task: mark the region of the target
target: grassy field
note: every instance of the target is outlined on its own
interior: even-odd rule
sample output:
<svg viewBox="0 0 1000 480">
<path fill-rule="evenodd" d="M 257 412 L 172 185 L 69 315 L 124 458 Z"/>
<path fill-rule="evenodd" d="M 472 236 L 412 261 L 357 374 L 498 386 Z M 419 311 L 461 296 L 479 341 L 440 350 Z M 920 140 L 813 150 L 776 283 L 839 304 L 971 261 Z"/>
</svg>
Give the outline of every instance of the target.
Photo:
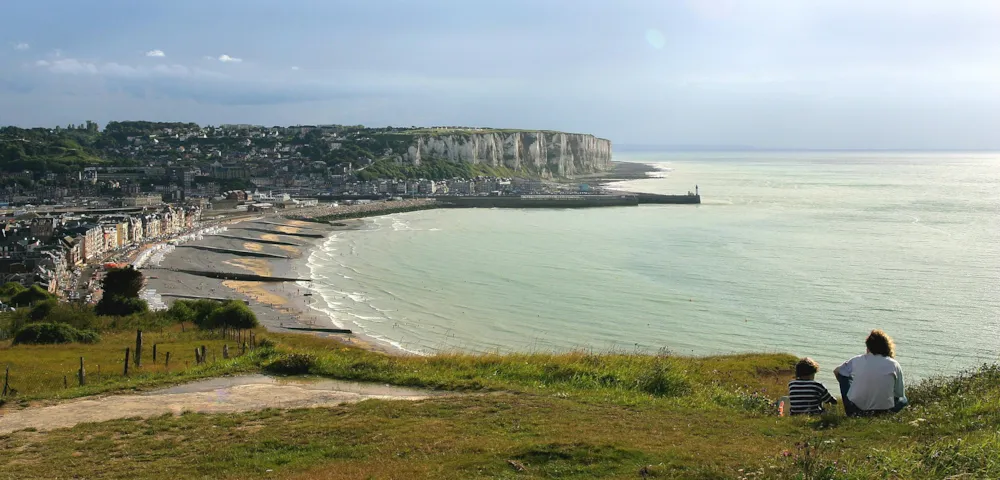
<svg viewBox="0 0 1000 480">
<path fill-rule="evenodd" d="M 470 356 L 392 357 L 348 347 L 318 337 L 267 334 L 278 345 L 265 347 L 239 359 L 172 373 L 149 372 L 145 386 L 201 375 L 257 370 L 293 352 L 305 353 L 311 375 L 460 391 L 464 394 L 415 402 L 370 400 L 359 404 L 314 409 L 221 415 L 188 414 L 83 425 L 47 433 L 23 431 L 0 437 L 0 461 L 4 478 L 116 478 L 139 475 L 143 478 L 798 478 L 806 479 L 937 478 L 966 474 L 963 478 L 1000 478 L 1000 370 L 992 366 L 958 377 L 924 383 L 910 390 L 912 406 L 899 415 L 852 420 L 836 413 L 820 417 L 777 418 L 769 404 L 784 391 L 794 359 L 786 355 L 746 355 L 700 358 L 591 353 Z M 68 393 L 59 386 L 39 388 L 36 398 Z M 108 342 L 115 352 L 129 341 L 110 337 L 92 349 Z M 209 340 L 179 336 L 177 345 L 193 345 Z M 8 359 L 21 346 L 0 350 Z M 105 389 L 132 388 L 125 384 L 108 384 Z"/>
<path fill-rule="evenodd" d="M 102 341 L 96 344 L 32 345 L 12 346 L 10 341 L 0 342 L 0 369 L 10 368 L 9 384 L 16 392 L 4 400 L 24 402 L 33 400 L 69 398 L 98 393 L 156 386 L 222 374 L 254 371 L 259 369 L 259 359 L 255 356 L 240 357 L 237 341 L 208 332 L 201 332 L 189 327 L 183 333 L 180 324 L 143 333 L 142 367 L 131 364 L 129 377 L 124 375 L 125 348 L 132 348 L 130 360 L 134 360 L 135 331 L 102 334 Z M 195 363 L 194 349 L 201 346 L 206 346 L 207 362 L 200 366 Z M 84 358 L 87 386 L 79 387 L 77 375 L 80 357 Z M 222 348 L 227 344 L 234 359 L 223 363 Z M 152 353 L 154 343 L 157 347 L 157 360 L 153 362 Z M 168 351 L 171 357 L 169 366 L 165 363 Z"/>
</svg>

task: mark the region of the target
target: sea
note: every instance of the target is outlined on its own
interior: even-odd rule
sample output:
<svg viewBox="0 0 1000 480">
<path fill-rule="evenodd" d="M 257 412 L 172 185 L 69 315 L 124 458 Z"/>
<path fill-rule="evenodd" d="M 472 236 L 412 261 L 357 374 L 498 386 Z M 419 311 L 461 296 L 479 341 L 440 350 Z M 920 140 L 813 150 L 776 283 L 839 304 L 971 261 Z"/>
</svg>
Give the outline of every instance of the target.
<svg viewBox="0 0 1000 480">
<path fill-rule="evenodd" d="M 702 204 L 575 209 L 447 209 L 370 218 L 362 230 L 335 233 L 311 253 L 308 260 L 319 309 L 330 315 L 331 322 L 416 354 L 443 352 L 630 352 L 702 355 L 753 352 L 783 352 L 815 358 L 821 365 L 820 379 L 830 383 L 834 366 L 865 351 L 863 341 L 870 329 L 883 328 L 897 343 L 897 357 L 909 379 L 948 375 L 1000 359 L 1000 153 L 794 152 L 616 152 L 614 160 L 645 163 L 655 167 L 649 178 L 615 183 L 616 189 L 680 195 L 699 188 Z"/>
</svg>

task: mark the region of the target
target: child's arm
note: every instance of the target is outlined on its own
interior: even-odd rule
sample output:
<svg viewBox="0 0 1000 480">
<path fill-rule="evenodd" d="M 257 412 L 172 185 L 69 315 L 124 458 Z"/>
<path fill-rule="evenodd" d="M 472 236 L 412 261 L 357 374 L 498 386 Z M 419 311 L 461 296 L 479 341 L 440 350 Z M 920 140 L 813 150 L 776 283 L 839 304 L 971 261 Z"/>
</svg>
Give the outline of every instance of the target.
<svg viewBox="0 0 1000 480">
<path fill-rule="evenodd" d="M 835 404 L 839 403 L 837 401 L 829 392 L 824 386 L 823 388 L 823 392 L 821 400 L 821 403 L 826 403 Z"/>
</svg>

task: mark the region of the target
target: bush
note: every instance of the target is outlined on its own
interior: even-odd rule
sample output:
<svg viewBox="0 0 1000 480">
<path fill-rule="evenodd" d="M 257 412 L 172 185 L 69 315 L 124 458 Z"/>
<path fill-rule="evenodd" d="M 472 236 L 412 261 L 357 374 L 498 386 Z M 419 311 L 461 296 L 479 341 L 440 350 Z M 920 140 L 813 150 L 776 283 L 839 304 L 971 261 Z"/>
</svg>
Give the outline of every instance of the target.
<svg viewBox="0 0 1000 480">
<path fill-rule="evenodd" d="M 30 310 L 29 315 L 30 320 L 35 321 L 39 321 L 48 317 L 53 310 L 58 307 L 59 303 L 56 299 L 49 299 L 35 304 Z"/>
<path fill-rule="evenodd" d="M 39 302 L 54 298 L 51 294 L 37 285 L 32 285 L 31 287 L 14 295 L 11 299 L 12 304 L 19 307 L 32 305 Z"/>
<path fill-rule="evenodd" d="M 167 310 L 167 314 L 174 322 L 179 323 L 190 322 L 194 323 L 197 317 L 197 312 L 185 301 L 177 301 Z"/>
<path fill-rule="evenodd" d="M 42 320 L 48 323 L 59 323 L 66 324 L 78 329 L 92 329 L 98 327 L 97 317 L 93 309 L 89 305 L 74 303 L 67 303 L 56 303 Z M 37 305 L 36 307 L 49 302 L 44 302 Z"/>
<path fill-rule="evenodd" d="M 226 328 L 249 329 L 259 326 L 259 322 L 251 309 L 242 302 L 236 301 L 231 301 L 216 309 L 208 316 L 206 325 L 201 328 Z"/>
<path fill-rule="evenodd" d="M 203 299 L 193 301 L 187 300 L 177 300 L 170 309 L 177 315 L 186 315 L 185 308 L 189 309 L 193 312 L 193 316 L 188 320 L 177 320 L 180 321 L 190 321 L 196 324 L 201 329 L 215 328 L 209 324 L 209 316 L 216 310 L 225 305 L 218 301 Z"/>
<path fill-rule="evenodd" d="M 657 360 L 652 367 L 645 371 L 637 378 L 636 383 L 639 390 L 655 396 L 679 396 L 688 393 L 691 388 L 690 382 L 684 374 L 673 369 L 666 362 L 661 360 Z"/>
<path fill-rule="evenodd" d="M 53 323 L 35 323 L 24 326 L 16 333 L 13 340 L 13 345 L 24 344 L 55 344 L 76 342 L 85 343 L 95 343 L 101 340 L 99 335 L 92 331 L 84 331 L 78 330 L 67 324 Z"/>
<path fill-rule="evenodd" d="M 296 353 L 292 353 L 283 355 L 264 366 L 265 370 L 272 373 L 284 375 L 297 375 L 308 374 L 316 364 L 316 357 L 310 354 Z"/>
<path fill-rule="evenodd" d="M 146 301 L 136 297 L 110 296 L 105 295 L 98 303 L 95 307 L 95 312 L 100 315 L 117 316 L 126 316 L 138 313 L 143 313 L 148 311 L 148 305 Z"/>
<path fill-rule="evenodd" d="M 28 289 L 19 283 L 15 282 L 9 282 L 0 286 L 0 296 L 9 298 L 14 296 Z"/>
</svg>

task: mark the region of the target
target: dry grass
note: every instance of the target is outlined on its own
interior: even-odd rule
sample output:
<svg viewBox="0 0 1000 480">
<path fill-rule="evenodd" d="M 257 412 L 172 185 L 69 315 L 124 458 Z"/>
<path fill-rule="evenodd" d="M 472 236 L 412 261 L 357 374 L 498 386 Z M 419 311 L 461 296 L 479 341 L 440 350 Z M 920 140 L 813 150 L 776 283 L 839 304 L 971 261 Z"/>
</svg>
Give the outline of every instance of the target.
<svg viewBox="0 0 1000 480">
<path fill-rule="evenodd" d="M 12 346 L 8 340 L 0 345 L 0 368 L 10 366 L 10 386 L 18 391 L 10 399 L 57 398 L 73 397 L 88 393 L 125 388 L 136 385 L 184 380 L 195 374 L 194 348 L 204 345 L 208 353 L 208 360 L 222 360 L 222 347 L 226 344 L 235 350 L 236 342 L 219 338 L 209 333 L 195 331 L 189 326 L 184 333 L 179 325 L 157 331 L 144 331 L 143 336 L 142 366 L 137 368 L 132 364 L 129 378 L 124 376 L 124 355 L 127 347 L 134 356 L 135 331 L 102 334 L 102 341 L 96 344 L 30 345 Z M 79 389 L 77 375 L 80 357 L 84 358 L 88 386 Z M 153 344 L 157 345 L 157 362 L 152 361 Z M 169 368 L 165 363 L 168 351 L 171 355 Z M 69 388 L 64 388 L 64 377 L 66 377 Z"/>
</svg>

